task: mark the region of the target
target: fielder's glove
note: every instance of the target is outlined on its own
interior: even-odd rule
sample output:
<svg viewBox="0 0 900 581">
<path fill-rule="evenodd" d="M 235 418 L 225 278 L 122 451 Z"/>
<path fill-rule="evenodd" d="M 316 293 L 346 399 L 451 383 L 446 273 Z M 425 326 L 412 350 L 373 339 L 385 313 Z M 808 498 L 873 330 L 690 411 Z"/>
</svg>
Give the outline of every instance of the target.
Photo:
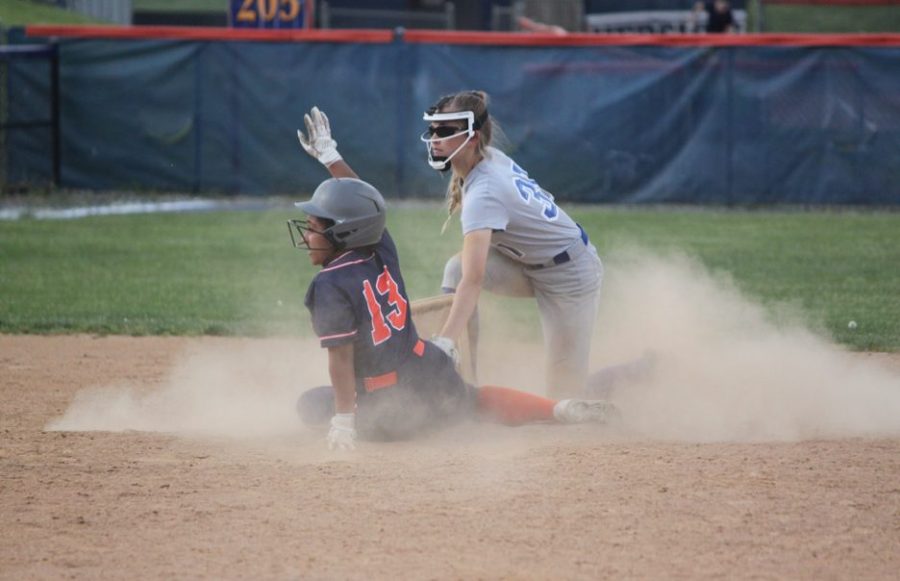
<svg viewBox="0 0 900 581">
<path fill-rule="evenodd" d="M 355 413 L 337 413 L 331 418 L 329 432 L 327 438 L 328 445 L 330 450 L 354 450 L 357 434 L 355 428 Z"/>
<path fill-rule="evenodd" d="M 301 145 L 306 152 L 327 167 L 338 161 L 342 160 L 342 156 L 338 153 L 336 141 L 332 138 L 330 124 L 326 114 L 314 106 L 309 113 L 304 115 L 304 121 L 307 131 L 306 137 L 298 128 L 297 135 Z"/>
<path fill-rule="evenodd" d="M 455 367 L 459 368 L 460 359 L 460 355 L 454 341 L 448 337 L 438 336 L 432 336 L 430 342 L 436 346 L 449 356 L 453 362 Z"/>
</svg>

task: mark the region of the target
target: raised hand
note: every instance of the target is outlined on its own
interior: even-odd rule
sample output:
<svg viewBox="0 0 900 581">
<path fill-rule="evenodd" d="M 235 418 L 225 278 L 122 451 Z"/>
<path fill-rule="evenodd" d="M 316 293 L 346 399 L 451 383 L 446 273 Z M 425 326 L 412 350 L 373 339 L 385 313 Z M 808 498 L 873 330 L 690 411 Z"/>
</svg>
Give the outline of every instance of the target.
<svg viewBox="0 0 900 581">
<path fill-rule="evenodd" d="M 304 121 L 307 132 L 306 136 L 298 128 L 297 135 L 301 145 L 306 152 L 327 167 L 338 161 L 342 160 L 342 156 L 338 153 L 336 141 L 332 138 L 330 124 L 327 115 L 314 106 L 309 113 L 304 115 Z"/>
</svg>

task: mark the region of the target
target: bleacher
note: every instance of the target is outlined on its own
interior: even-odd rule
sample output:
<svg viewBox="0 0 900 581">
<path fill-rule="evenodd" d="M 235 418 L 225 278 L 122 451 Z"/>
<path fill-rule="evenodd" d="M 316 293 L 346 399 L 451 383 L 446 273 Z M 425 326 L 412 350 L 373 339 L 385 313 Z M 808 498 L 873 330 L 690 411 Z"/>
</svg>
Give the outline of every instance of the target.
<svg viewBox="0 0 900 581">
<path fill-rule="evenodd" d="M 522 16 L 547 24 L 559 26 L 570 32 L 628 32 L 669 33 L 702 31 L 705 25 L 705 15 L 691 13 L 696 0 L 377 0 L 308 0 L 314 16 L 313 27 L 325 29 L 382 29 L 386 28 L 517 31 Z M 193 26 L 229 26 L 229 0 L 221 0 L 221 9 L 193 8 L 187 3 L 172 10 L 143 5 L 139 0 L 36 0 L 81 13 L 92 18 L 116 24 Z M 731 3 L 739 31 L 747 31 L 747 0 L 736 0 Z"/>
<path fill-rule="evenodd" d="M 319 28 L 391 28 L 402 27 L 407 28 L 440 29 L 452 30 L 457 28 L 455 2 L 449 1 L 417 2 L 418 6 L 413 9 L 409 8 L 410 3 L 405 0 L 384 0 L 376 3 L 357 0 L 320 0 L 317 5 L 317 20 Z"/>
</svg>

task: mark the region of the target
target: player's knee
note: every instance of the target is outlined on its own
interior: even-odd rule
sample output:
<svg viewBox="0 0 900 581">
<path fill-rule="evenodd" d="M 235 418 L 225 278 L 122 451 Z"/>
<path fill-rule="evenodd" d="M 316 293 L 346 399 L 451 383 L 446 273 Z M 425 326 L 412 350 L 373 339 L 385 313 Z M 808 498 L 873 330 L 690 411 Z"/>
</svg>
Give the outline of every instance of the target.
<svg viewBox="0 0 900 581">
<path fill-rule="evenodd" d="M 303 423 L 309 425 L 319 425 L 327 423 L 335 413 L 334 394 L 331 386 L 321 386 L 309 390 L 303 393 L 299 398 L 296 405 L 298 415 Z"/>
<path fill-rule="evenodd" d="M 462 277 L 462 267 L 460 254 L 456 254 L 449 259 L 445 265 L 442 283 L 442 291 L 446 294 L 455 292 Z"/>
</svg>

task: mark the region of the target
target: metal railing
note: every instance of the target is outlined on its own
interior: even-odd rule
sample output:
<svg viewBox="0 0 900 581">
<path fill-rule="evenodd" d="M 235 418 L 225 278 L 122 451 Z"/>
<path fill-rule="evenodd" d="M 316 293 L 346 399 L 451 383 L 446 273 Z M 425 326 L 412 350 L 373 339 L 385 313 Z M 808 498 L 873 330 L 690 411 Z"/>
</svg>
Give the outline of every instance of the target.
<svg viewBox="0 0 900 581">
<path fill-rule="evenodd" d="M 443 11 L 437 12 L 402 10 L 370 9 L 332 7 L 329 2 L 323 0 L 319 6 L 319 26 L 324 29 L 331 28 L 391 28 L 400 26 L 408 28 L 431 28 L 452 30 L 456 28 L 456 19 L 455 4 L 451 2 L 445 2 Z"/>
<path fill-rule="evenodd" d="M 616 12 L 593 14 L 588 14 L 585 18 L 587 31 L 594 33 L 645 33 L 660 34 L 683 33 L 705 33 L 708 16 L 705 12 L 697 13 L 691 10 L 665 11 L 656 10 L 650 11 Z M 747 13 L 743 10 L 732 10 L 735 32 L 747 32 Z"/>
</svg>

